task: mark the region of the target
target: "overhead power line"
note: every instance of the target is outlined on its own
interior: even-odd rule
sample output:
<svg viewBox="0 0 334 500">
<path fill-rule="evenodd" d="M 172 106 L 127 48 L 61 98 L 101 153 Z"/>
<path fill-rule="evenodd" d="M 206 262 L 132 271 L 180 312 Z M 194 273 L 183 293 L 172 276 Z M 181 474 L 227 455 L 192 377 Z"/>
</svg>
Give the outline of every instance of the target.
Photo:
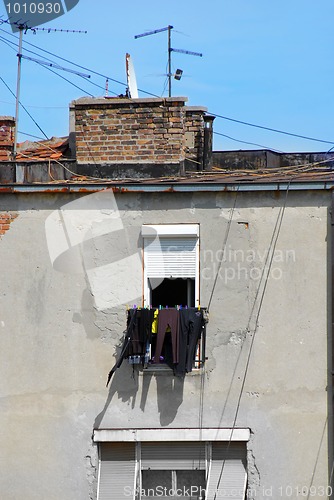
<svg viewBox="0 0 334 500">
<path fill-rule="evenodd" d="M 82 92 L 91 97 L 95 97 L 90 93 L 85 90 L 81 87 L 77 85 L 62 75 L 58 73 L 58 72 L 47 66 L 43 65 L 37 61 L 33 61 L 35 62 L 42 67 L 46 69 L 65 81 Z"/>
<path fill-rule="evenodd" d="M 47 66 L 55 68 L 60 70 L 69 72 L 84 79 L 84 80 L 92 85 L 105 91 L 105 87 L 99 85 L 91 80 L 90 75 L 88 75 L 72 70 L 60 66 L 51 59 L 47 57 L 43 56 L 46 61 L 36 60 L 35 58 L 29 57 L 22 55 L 22 58 L 34 62 Z M 0 41 L 6 44 L 6 45 L 17 53 L 17 48 L 15 43 L 9 40 L 7 41 L 4 37 L 0 36 Z M 64 78 L 65 82 L 66 81 L 80 90 L 81 90 L 87 95 L 91 96 L 93 95 L 84 90 L 80 87 L 76 85 L 68 79 Z M 34 51 L 25 48 L 26 52 L 39 56 L 41 55 Z M 116 92 L 110 91 L 113 95 L 118 95 Z M 60 78 L 62 76 L 55 72 Z M 16 47 L 12 47 L 10 44 L 14 45 Z"/>
<path fill-rule="evenodd" d="M 22 58 L 30 61 L 35 62 L 41 65 L 47 66 L 56 69 L 74 74 L 78 76 L 86 78 L 90 78 L 90 75 L 81 73 L 78 73 L 77 71 L 67 68 L 65 68 L 57 64 L 48 61 L 40 60 L 23 55 L 21 55 Z"/>
<path fill-rule="evenodd" d="M 276 129 L 247 122 L 235 119 L 217 114 L 210 112 L 211 115 L 219 118 L 245 125 L 269 131 L 286 135 L 300 138 L 313 141 L 329 144 L 334 144 L 334 141 L 328 141 L 320 139 L 310 137 Z"/>
<path fill-rule="evenodd" d="M 243 125 L 269 131 L 272 132 L 320 143 L 334 145 L 334 141 L 330 141 L 294 133 L 261 125 L 256 124 L 241 120 L 236 119 L 216 113 L 210 112 L 212 116 Z M 30 42 L 24 41 L 24 44 L 33 47 L 42 52 L 50 55 L 86 71 L 114 82 L 123 86 L 127 86 L 127 84 L 91 69 L 81 65 L 44 49 Z M 273 150 L 274 151 L 283 152 L 271 147 L 267 147 L 253 142 L 240 140 L 218 132 L 213 132 L 217 135 L 220 135 L 234 141 Z M 72 82 L 64 78 L 63 79 L 88 95 L 93 95 L 79 87 Z M 0 40 L 7 44 L 11 48 L 9 44 L 16 45 L 12 42 L 0 36 Z M 160 96 L 146 91 L 142 89 L 139 89 L 140 92 L 156 97 L 160 97 Z M 16 40 L 16 36 L 1 28 L 0 27 L 0 31 L 4 32 L 5 34 L 14 37 Z M 104 87 L 98 85 L 90 80 L 84 80 L 104 90 Z M 25 49 L 26 51 L 39 56 L 41 55 L 26 48 Z M 62 76 L 55 72 L 53 72 L 60 77 Z M 114 91 L 113 94 L 117 95 Z M 48 59 L 45 55 L 45 59 Z"/>
<path fill-rule="evenodd" d="M 96 75 L 114 82 L 127 88 L 127 83 L 120 81 L 109 76 L 96 71 L 90 69 L 84 66 L 78 64 L 70 60 L 60 56 L 27 41 L 24 41 L 23 44 L 31 46 L 40 51 L 50 55 L 68 63 L 72 65 Z M 137 89 L 141 92 L 154 97 L 159 97 L 158 95 L 148 92 L 142 89 Z M 0 31 L 2 31 L 8 35 L 13 36 L 16 40 L 16 36 L 1 28 L 0 27 Z"/>
<path fill-rule="evenodd" d="M 35 120 L 30 113 L 21 102 L 20 100 L 19 103 L 24 110 L 28 115 L 37 127 L 42 133 L 45 137 L 47 140 L 48 138 L 48 137 L 41 127 L 39 125 Z M 0 75 L 0 80 L 1 80 L 8 90 L 13 96 L 15 99 L 16 97 L 16 95 L 10 88 L 3 78 Z"/>
<path fill-rule="evenodd" d="M 271 147 L 265 146 L 255 143 L 242 140 L 234 138 L 228 135 L 214 131 L 213 133 L 216 135 L 220 136 L 225 137 L 236 142 L 247 144 L 260 147 L 262 149 L 269 149 L 272 151 L 279 153 L 283 153 L 283 151 L 278 150 Z"/>
</svg>

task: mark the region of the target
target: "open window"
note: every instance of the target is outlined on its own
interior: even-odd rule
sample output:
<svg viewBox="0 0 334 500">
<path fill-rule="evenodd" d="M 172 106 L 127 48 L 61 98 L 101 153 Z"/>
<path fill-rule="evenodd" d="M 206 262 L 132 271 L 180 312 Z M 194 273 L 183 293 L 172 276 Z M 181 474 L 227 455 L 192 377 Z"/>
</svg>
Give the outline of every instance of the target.
<svg viewBox="0 0 334 500">
<path fill-rule="evenodd" d="M 206 309 L 200 307 L 199 279 L 199 224 L 166 224 L 161 225 L 142 225 L 144 277 L 143 307 L 128 308 L 127 328 L 120 356 L 108 377 L 108 383 L 116 369 L 120 367 L 123 359 L 128 359 L 131 364 L 141 365 L 145 368 L 159 369 L 172 368 L 175 375 L 181 376 L 203 366 L 205 359 L 205 327 L 207 320 Z"/>
<path fill-rule="evenodd" d="M 160 225 L 146 225 L 142 226 L 144 261 L 144 307 L 172 307 L 181 306 L 196 307 L 200 305 L 199 282 L 199 224 L 162 224 Z"/>
</svg>

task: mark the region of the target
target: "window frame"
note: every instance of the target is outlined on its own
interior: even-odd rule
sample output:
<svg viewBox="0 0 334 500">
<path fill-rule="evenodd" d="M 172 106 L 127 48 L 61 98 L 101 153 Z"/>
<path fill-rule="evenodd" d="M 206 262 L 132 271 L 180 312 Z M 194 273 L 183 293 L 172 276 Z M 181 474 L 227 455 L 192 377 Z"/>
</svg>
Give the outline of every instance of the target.
<svg viewBox="0 0 334 500">
<path fill-rule="evenodd" d="M 207 491 L 209 500 L 213 499 L 212 488 L 210 494 L 210 488 L 216 483 L 209 483 L 213 480 L 210 478 L 213 461 L 212 451 L 216 445 L 223 444 L 227 449 L 223 454 L 227 453 L 231 445 L 231 456 L 227 459 L 223 457 L 223 463 L 228 460 L 226 468 L 223 464 L 223 470 L 227 471 L 231 467 L 236 467 L 236 460 L 240 463 L 233 472 L 239 474 L 240 486 L 236 486 L 246 495 L 247 483 L 247 442 L 250 438 L 250 430 L 246 428 L 202 429 L 115 429 L 95 430 L 93 437 L 95 442 L 99 443 L 99 479 L 101 476 L 101 444 L 109 442 L 116 444 L 133 442 L 137 464 L 134 481 L 136 486 L 132 496 L 126 495 L 133 500 L 137 500 L 141 499 L 142 476 L 142 470 L 146 470 L 141 463 L 141 449 L 142 445 L 153 443 L 162 444 L 167 441 L 177 443 L 181 441 L 196 443 L 205 448 L 205 467 L 198 470 L 206 470 L 206 483 L 205 487 Z M 176 467 L 176 470 L 189 470 L 181 467 Z M 175 470 L 167 465 L 167 470 Z M 221 464 L 218 463 L 215 465 L 221 468 Z M 165 470 L 164 468 L 157 468 L 156 470 Z M 237 445 L 241 446 L 236 448 L 232 445 Z M 105 499 L 98 496 L 99 500 Z M 137 493 L 139 487 L 140 494 Z"/>
<path fill-rule="evenodd" d="M 191 238 L 196 239 L 195 246 L 195 307 L 200 307 L 200 238 L 200 227 L 199 223 L 188 224 L 186 223 L 178 223 L 176 224 L 144 224 L 141 231 L 143 242 L 142 250 L 143 256 L 143 307 L 151 307 L 151 290 L 147 268 L 148 254 L 145 250 L 145 242 L 150 239 L 154 241 L 155 238 Z M 184 278 L 192 278 L 189 276 L 184 276 Z"/>
</svg>

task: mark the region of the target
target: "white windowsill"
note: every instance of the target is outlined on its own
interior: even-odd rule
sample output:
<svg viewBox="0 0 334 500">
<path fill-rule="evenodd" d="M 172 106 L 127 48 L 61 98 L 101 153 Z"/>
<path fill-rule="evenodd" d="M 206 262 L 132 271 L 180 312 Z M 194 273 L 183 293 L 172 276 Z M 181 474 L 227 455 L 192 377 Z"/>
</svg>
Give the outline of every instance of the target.
<svg viewBox="0 0 334 500">
<path fill-rule="evenodd" d="M 94 442 L 134 442 L 138 441 L 142 442 L 149 441 L 249 441 L 250 437 L 250 428 L 244 428 L 195 428 L 163 429 L 96 429 L 93 436 Z"/>
<path fill-rule="evenodd" d="M 139 372 L 140 377 L 141 376 L 148 375 L 170 375 L 174 376 L 174 373 L 172 368 L 165 364 L 154 364 L 150 365 L 146 368 L 141 368 Z M 190 372 L 185 374 L 185 377 L 201 375 L 202 371 L 203 370 L 196 368 L 192 368 L 194 369 Z"/>
</svg>

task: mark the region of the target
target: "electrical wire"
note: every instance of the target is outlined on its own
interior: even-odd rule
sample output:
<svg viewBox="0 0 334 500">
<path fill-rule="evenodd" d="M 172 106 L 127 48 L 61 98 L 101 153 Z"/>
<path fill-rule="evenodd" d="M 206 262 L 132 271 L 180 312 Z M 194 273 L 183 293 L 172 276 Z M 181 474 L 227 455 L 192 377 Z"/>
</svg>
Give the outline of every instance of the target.
<svg viewBox="0 0 334 500">
<path fill-rule="evenodd" d="M 262 273 L 258 289 L 253 303 L 253 307 L 251 312 L 246 330 L 249 331 L 252 319 L 260 289 L 262 280 L 268 259 L 270 258 L 259 305 L 255 321 L 254 331 L 253 332 L 249 350 L 248 352 L 246 364 L 236 407 L 236 409 L 227 448 L 227 454 L 230 447 L 234 430 L 235 430 L 237 420 L 239 413 L 241 402 L 250 363 L 251 356 L 257 331 L 258 330 L 260 313 L 261 312 L 269 277 L 269 275 L 273 260 L 278 239 L 280 233 L 288 197 L 290 183 L 289 183 L 286 190 L 286 194 L 283 206 L 279 212 L 273 232 L 265 263 L 263 267 Z M 214 500 L 217 498 L 217 493 L 222 477 L 226 460 L 225 458 L 220 472 L 217 489 L 215 493 Z M 237 363 L 238 363 L 244 346 L 244 342 L 238 356 Z M 233 380 L 231 382 L 232 385 Z"/>
<path fill-rule="evenodd" d="M 34 62 L 40 66 L 41 66 L 49 70 L 64 80 L 68 83 L 75 87 L 86 94 L 92 97 L 94 97 L 93 95 L 86 91 L 69 80 L 47 66 L 43 65 L 43 64 L 36 60 L 32 61 L 33 62 Z M 0 41 L 1 41 L 7 45 L 9 44 L 0 36 Z M 33 54 L 38 55 L 37 53 L 27 50 L 28 52 L 32 52 Z M 10 48 L 16 51 L 14 48 L 9 45 Z M 49 59 L 50 62 L 54 62 L 52 61 Z M 93 83 L 94 84 L 95 83 L 91 82 L 89 83 Z M 12 43 L 14 42 L 9 42 Z"/>
<path fill-rule="evenodd" d="M 284 131 L 281 130 L 255 124 L 239 120 L 224 116 L 210 112 L 209 113 L 210 115 L 223 119 L 234 122 L 244 125 L 253 127 L 269 131 L 286 135 L 300 138 L 317 142 L 329 144 L 334 144 L 334 141 L 328 141 L 297 134 Z"/>
<path fill-rule="evenodd" d="M 68 109 L 68 107 L 66 106 L 42 106 L 28 105 L 25 107 L 29 108 L 40 109 Z M 11 105 L 11 106 L 15 105 L 15 102 L 0 100 L 0 103 L 5 104 Z"/>
<path fill-rule="evenodd" d="M 84 76 L 84 75 L 77 73 L 76 76 L 78 76 L 85 80 L 85 81 L 90 83 L 95 86 L 105 91 L 105 87 L 103 87 L 90 80 L 90 78 Z M 0 36 L 0 41 L 1 41 L 7 45 L 13 50 L 17 52 L 16 44 L 14 42 L 8 41 L 3 37 Z M 25 51 L 33 54 L 34 55 L 40 56 L 40 54 L 25 48 Z M 52 64 L 56 64 L 52 59 L 43 56 L 45 60 Z M 42 62 L 39 62 L 35 60 L 31 62 L 33 62 L 38 63 L 43 66 Z M 114 92 L 111 91 L 111 93 L 117 96 L 118 94 Z M 15 45 L 15 47 L 13 47 L 9 44 Z M 57 69 L 61 70 L 61 67 Z M 53 68 L 56 69 L 58 68 Z"/>
<path fill-rule="evenodd" d="M 0 36 L 0 41 L 1 41 L 6 45 L 12 50 L 14 50 L 17 54 L 17 50 L 12 46 L 13 45 L 17 45 L 12 42 Z M 11 45 L 9 44 L 13 44 Z"/>
<path fill-rule="evenodd" d="M 106 87 L 100 86 L 102 85 L 97 84 L 90 79 L 87 78 L 82 75 L 77 75 L 89 83 L 100 89 L 102 89 L 105 93 L 106 91 Z M 108 89 L 109 90 L 107 91 L 116 96 L 118 96 L 118 94 L 117 93 L 112 91 Z"/>
<path fill-rule="evenodd" d="M 92 152 L 89 146 L 89 144 L 86 138 L 85 130 L 84 129 L 83 125 L 81 125 L 81 130 L 83 141 L 85 142 L 89 155 L 92 159 L 95 166 L 95 167 L 101 176 L 102 178 L 102 176 L 99 165 L 98 165 Z"/>
<path fill-rule="evenodd" d="M 48 137 L 44 131 L 35 120 L 30 113 L 21 102 L 20 100 L 19 103 L 24 110 L 28 115 L 37 127 L 42 133 L 45 137 L 47 140 L 48 138 Z M 0 75 L 0 80 L 1 80 L 8 90 L 14 97 L 16 100 L 16 96 L 15 94 L 10 88 L 1 76 Z"/>
<path fill-rule="evenodd" d="M 233 118 L 210 112 L 212 116 L 244 125 L 261 129 L 290 136 L 321 143 L 334 145 L 334 141 L 329 141 L 325 140 L 302 135 L 281 130 L 252 123 L 241 120 L 238 120 Z M 40 51 L 64 61 L 77 67 L 114 82 L 127 87 L 125 83 L 81 65 L 67 59 L 44 49 L 25 40 L 24 43 L 35 48 Z M 221 135 L 241 143 L 245 143 L 263 148 L 261 145 L 245 141 L 238 140 L 223 134 L 216 133 L 217 135 Z M 146 91 L 142 89 L 138 89 L 139 91 L 154 97 L 160 97 L 160 96 Z M 13 36 L 16 40 L 16 36 L 1 28 L 0 27 L 0 30 L 8 35 Z M 36 55 L 41 55 L 26 48 L 25 50 Z M 274 151 L 279 151 L 272 148 L 268 148 Z M 5 40 L 7 44 L 12 42 Z"/>
<path fill-rule="evenodd" d="M 8 40 L 8 41 L 3 37 L 0 36 L 0 41 L 1 41 L 7 45 L 13 50 L 17 52 L 16 44 L 15 43 Z M 85 77 L 85 76 L 78 73 L 77 76 L 81 77 L 83 79 L 96 87 L 97 87 L 105 91 L 105 87 L 103 87 L 94 82 L 89 78 Z M 40 57 L 40 54 L 34 51 L 33 51 L 26 48 L 24 50 L 27 52 Z M 47 57 L 43 56 L 45 60 L 53 64 L 57 64 L 53 60 Z M 117 96 L 118 95 L 116 92 L 110 91 L 113 95 Z M 8 44 L 10 43 L 16 47 L 14 47 Z M 39 61 L 32 61 L 36 63 Z M 85 94 L 87 92 L 82 90 Z M 44 65 L 41 62 L 40 65 Z M 69 80 L 65 80 L 68 81 L 69 83 Z M 77 88 L 79 88 L 81 91 L 80 87 Z M 90 94 L 88 93 L 89 96 Z"/>
<path fill-rule="evenodd" d="M 225 137 L 236 142 L 241 143 L 257 146 L 262 148 L 260 149 L 269 149 L 272 151 L 279 152 L 277 153 L 282 153 L 284 152 L 270 147 L 265 146 L 255 143 L 242 140 L 234 138 L 228 135 L 214 131 L 213 134 L 216 135 L 220 136 Z"/>
<path fill-rule="evenodd" d="M 118 80 L 115 79 L 109 76 L 98 72 L 83 66 L 51 52 L 27 41 L 24 41 L 23 43 L 33 47 L 40 51 L 50 55 L 66 62 L 91 73 L 109 80 L 121 85 L 127 87 L 127 84 Z M 148 92 L 142 89 L 138 88 L 139 91 L 148 95 L 150 95 L 154 97 L 159 97 L 158 95 Z M 1 28 L 0 27 L 0 31 L 4 32 L 8 35 L 16 37 L 7 31 Z"/>
<path fill-rule="evenodd" d="M 312 472 L 310 484 L 308 488 L 308 493 L 307 500 L 309 500 L 310 496 L 314 496 L 315 495 L 311 494 L 312 490 L 311 489 L 313 485 L 314 478 L 318 463 L 322 444 L 324 439 L 326 427 L 328 423 L 328 418 L 327 416 L 324 424 L 322 433 L 319 446 L 318 449 L 314 467 Z M 331 485 L 331 479 L 330 477 L 329 485 Z M 332 496 L 332 495 L 333 494 L 329 495 Z M 331 474 L 332 476 L 332 471 Z"/>
<path fill-rule="evenodd" d="M 234 212 L 236 205 L 238 195 L 239 187 L 238 185 L 237 188 L 233 206 L 231 210 L 230 211 L 230 215 L 223 243 L 222 252 L 222 257 L 220 260 L 218 268 L 216 274 L 212 289 L 208 303 L 207 309 L 208 313 L 210 312 L 210 308 L 212 300 L 218 279 L 224 256 L 227 242 L 232 222 Z"/>
<path fill-rule="evenodd" d="M 70 80 L 65 77 L 57 72 L 51 68 L 47 66 L 41 64 L 36 61 L 36 64 L 53 73 L 74 87 L 83 92 L 87 95 L 91 97 L 94 97 L 94 95 L 85 90 L 81 87 L 77 85 Z"/>
<path fill-rule="evenodd" d="M 264 127 L 237 120 L 220 115 L 211 113 L 215 116 L 221 118 L 239 122 L 244 124 L 277 132 L 295 136 L 303 138 L 310 140 L 314 140 L 327 143 L 330 141 L 325 141 L 318 139 L 308 137 L 281 131 L 274 129 L 269 129 L 268 127 Z M 281 153 L 281 151 L 258 144 L 245 141 L 239 140 L 227 135 L 218 132 L 214 132 L 215 134 L 226 137 L 232 140 L 249 144 Z M 71 85 L 88 95 L 94 97 L 93 95 L 66 78 L 59 74 L 55 71 L 50 69 L 51 68 L 45 67 Z M 69 63 L 87 70 L 88 71 L 92 71 L 87 68 L 85 68 L 57 55 L 53 54 L 53 56 L 66 61 Z M 17 45 L 12 42 L 6 40 L 2 37 L 0 37 L 1 41 L 10 47 L 11 49 L 16 51 L 10 44 Z M 92 84 L 99 88 L 104 90 L 104 87 L 101 86 L 90 80 L 87 81 Z M 51 54 L 50 52 L 40 48 L 28 42 L 24 42 L 33 46 L 42 51 Z M 39 56 L 39 54 L 35 52 L 25 48 L 25 50 L 34 54 Z M 5 33 L 10 35 L 12 35 L 4 30 L 0 30 Z M 93 72 L 101 76 L 106 76 L 99 74 L 101 73 Z M 24 108 L 31 118 L 33 119 L 27 110 Z M 271 170 L 270 175 L 274 174 Z M 35 124 L 39 127 L 35 121 L 33 120 Z M 44 131 L 43 134 L 47 137 Z M 118 83 L 123 83 L 121 82 L 115 81 Z M 291 166 L 295 169 L 297 167 Z M 52 60 L 46 57 L 46 59 Z M 86 80 L 82 75 L 78 75 L 83 77 Z M 329 151 L 331 151 L 332 147 Z"/>
<path fill-rule="evenodd" d="M 169 81 L 168 76 L 165 80 L 164 86 L 162 91 L 161 95 L 162 97 L 165 92 Z"/>
<path fill-rule="evenodd" d="M 76 76 L 80 77 L 91 84 L 105 91 L 105 88 L 100 85 L 97 84 L 85 76 L 78 73 Z M 7 41 L 2 37 L 0 35 L 0 41 L 4 43 L 10 47 L 15 53 L 18 50 L 10 45 L 8 44 L 11 43 L 15 46 L 14 42 Z M 77 86 L 72 82 L 64 77 L 64 80 L 76 87 L 84 93 L 93 97 L 92 94 L 91 94 Z M 25 52 L 26 51 L 35 55 L 40 56 L 40 54 L 25 48 Z M 41 62 L 34 60 L 30 62 L 34 62 L 39 65 L 45 67 L 42 62 Z M 51 59 L 46 57 L 44 58 L 49 62 L 53 64 L 57 64 Z M 112 91 L 109 91 L 113 94 L 117 96 L 118 94 Z M 61 76 L 57 73 L 54 73 L 59 76 Z M 59 70 L 61 70 L 60 67 Z M 54 70 L 55 72 L 55 67 Z"/>
<path fill-rule="evenodd" d="M 241 390 L 239 396 L 237 408 L 233 424 L 232 433 L 235 426 L 238 414 L 240 407 L 240 403 L 242 395 L 249 366 L 249 362 L 255 338 L 255 335 L 258 327 L 258 323 L 259 315 L 261 310 L 268 279 L 269 271 L 268 271 L 266 278 L 265 284 L 260 303 L 256 320 L 255 328 L 251 343 L 250 349 L 248 355 L 245 372 L 243 379 Z M 322 140 L 300 135 L 287 132 L 279 130 L 248 123 L 237 120 L 219 115 L 214 115 L 214 116 L 246 125 L 255 127 L 267 130 L 274 132 L 288 135 L 314 141 L 330 144 L 334 144 L 333 142 L 327 141 Z M 264 147 L 264 146 L 257 144 L 239 140 L 233 138 L 224 134 L 216 132 L 217 135 L 223 136 L 230 139 L 238 142 L 243 143 Z M 69 83 L 85 93 L 93 97 L 93 96 L 81 88 L 79 87 L 49 68 L 46 68 L 58 76 L 62 78 Z M 284 214 L 285 206 L 284 205 L 277 235 L 275 240 L 274 250 L 275 249 Z M 227 232 L 226 237 L 224 244 L 224 248 L 225 248 L 227 240 L 232 219 L 230 219 Z M 217 275 L 216 278 L 210 299 L 209 304 L 210 306 L 213 294 L 217 279 Z M 269 269 L 270 270 L 274 253 L 273 250 L 270 262 Z M 125 85 L 121 82 L 116 81 L 109 77 L 108 77 L 111 81 L 115 81 L 120 84 Z M 223 471 L 222 469 L 219 479 L 218 485 L 219 485 Z M 24 106 L 20 103 L 22 106 L 32 119 L 33 119 Z M 43 133 L 47 137 L 45 133 L 41 130 L 37 123 L 33 120 L 34 122 Z M 90 82 L 99 87 L 104 90 L 104 88 L 92 82 Z M 0 77 L 3 82 L 9 90 L 10 90 L 2 78 Z M 7 45 L 12 48 L 6 41 L 2 40 Z M 66 61 L 79 67 L 81 66 L 75 64 L 68 61 Z M 311 486 L 313 481 L 314 471 L 313 472 Z M 236 192 L 235 202 L 236 204 L 237 194 Z M 287 190 L 286 199 L 288 194 L 288 188 Z M 334 148 L 332 148 L 327 152 L 329 152 Z M 50 177 L 54 180 L 51 175 L 50 172 Z M 82 70 L 87 68 L 82 67 Z M 62 163 L 55 160 L 60 164 Z M 99 76 L 105 76 L 100 74 Z M 215 496 L 216 499 L 217 492 Z"/>
<path fill-rule="evenodd" d="M 44 139 L 38 136 L 27 133 L 20 131 L 17 132 L 19 133 L 26 136 L 34 138 L 41 140 L 45 140 Z"/>
</svg>

